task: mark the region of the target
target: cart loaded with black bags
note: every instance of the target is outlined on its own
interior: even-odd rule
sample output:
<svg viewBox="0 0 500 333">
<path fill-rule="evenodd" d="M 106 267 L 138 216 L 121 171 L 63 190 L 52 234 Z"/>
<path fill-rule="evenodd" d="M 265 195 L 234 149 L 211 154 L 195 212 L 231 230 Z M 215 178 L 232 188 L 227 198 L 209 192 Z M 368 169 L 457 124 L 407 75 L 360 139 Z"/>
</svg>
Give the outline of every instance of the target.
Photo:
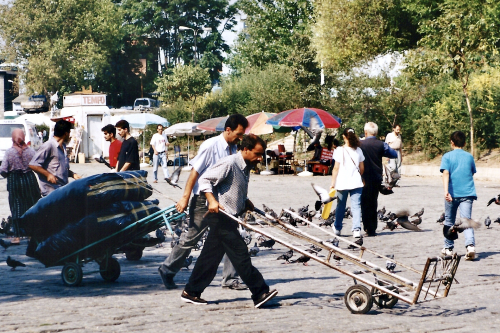
<svg viewBox="0 0 500 333">
<path fill-rule="evenodd" d="M 69 286 L 76 286 L 81 283 L 83 275 L 82 267 L 86 262 L 95 261 L 99 264 L 99 273 L 105 281 L 114 281 L 120 276 L 120 266 L 117 260 L 111 256 L 116 253 L 125 252 L 128 259 L 135 260 L 140 259 L 144 247 L 156 245 L 160 240 L 153 238 L 144 238 L 150 233 L 165 225 L 170 229 L 169 220 L 180 218 L 185 213 L 178 213 L 173 205 L 161 210 L 158 200 L 146 200 L 152 195 L 153 189 L 147 182 L 147 171 L 136 171 L 100 174 L 77 180 L 56 190 L 40 200 L 22 216 L 20 224 L 26 235 L 30 236 L 33 247 L 32 256 L 48 267 L 62 265 L 62 281 Z"/>
</svg>

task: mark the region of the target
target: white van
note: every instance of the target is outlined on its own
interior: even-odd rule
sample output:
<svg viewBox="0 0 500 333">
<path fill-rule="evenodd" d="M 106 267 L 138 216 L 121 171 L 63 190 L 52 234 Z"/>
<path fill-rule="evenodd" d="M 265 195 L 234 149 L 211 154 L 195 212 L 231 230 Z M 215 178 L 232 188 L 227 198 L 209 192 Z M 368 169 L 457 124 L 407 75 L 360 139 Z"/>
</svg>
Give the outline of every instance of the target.
<svg viewBox="0 0 500 333">
<path fill-rule="evenodd" d="M 42 144 L 42 141 L 37 135 L 35 124 L 30 122 L 26 120 L 19 120 L 14 119 L 10 120 L 0 120 L 0 163 L 2 162 L 5 154 L 6 150 L 12 147 L 12 131 L 16 128 L 22 129 L 25 134 L 25 141 L 27 145 L 36 150 L 38 150 Z"/>
<path fill-rule="evenodd" d="M 158 108 L 160 107 L 160 102 L 156 100 L 149 98 L 137 98 L 134 103 L 134 110 L 137 111 L 151 111 L 151 109 Z"/>
</svg>

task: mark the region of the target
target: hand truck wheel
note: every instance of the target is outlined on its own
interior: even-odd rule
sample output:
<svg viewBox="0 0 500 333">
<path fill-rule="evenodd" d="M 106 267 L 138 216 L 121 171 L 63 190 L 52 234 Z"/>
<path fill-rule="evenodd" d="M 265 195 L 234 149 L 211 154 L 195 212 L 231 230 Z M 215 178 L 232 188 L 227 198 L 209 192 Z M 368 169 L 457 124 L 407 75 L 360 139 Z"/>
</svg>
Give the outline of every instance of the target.
<svg viewBox="0 0 500 333">
<path fill-rule="evenodd" d="M 77 263 L 69 262 L 71 263 L 66 263 L 63 268 L 61 273 L 62 279 L 64 284 L 71 287 L 76 286 L 77 286 L 82 282 L 83 274 L 82 268 Z"/>
<path fill-rule="evenodd" d="M 100 274 L 102 278 L 106 281 L 110 282 L 114 282 L 120 276 L 121 270 L 119 262 L 114 258 L 111 257 L 107 259 L 107 268 L 106 265 L 106 260 L 103 260 L 103 261 L 99 263 L 100 269 Z"/>
<path fill-rule="evenodd" d="M 349 287 L 346 292 L 344 296 L 344 301 L 346 306 L 350 311 L 351 313 L 356 314 L 364 314 L 370 311 L 371 307 L 372 309 L 373 301 L 372 294 L 368 288 L 362 285 L 354 285 Z"/>
<path fill-rule="evenodd" d="M 126 259 L 130 261 L 137 261 L 141 259 L 143 254 L 143 250 L 137 249 L 136 250 L 132 250 L 128 251 L 125 252 Z"/>
<path fill-rule="evenodd" d="M 377 289 L 373 287 L 372 288 L 371 290 L 373 301 L 378 307 L 383 308 L 392 309 L 397 303 L 399 299 L 397 297 L 387 294 L 382 293 Z M 399 294 L 398 290 L 396 289 L 395 289 L 391 291 Z"/>
</svg>

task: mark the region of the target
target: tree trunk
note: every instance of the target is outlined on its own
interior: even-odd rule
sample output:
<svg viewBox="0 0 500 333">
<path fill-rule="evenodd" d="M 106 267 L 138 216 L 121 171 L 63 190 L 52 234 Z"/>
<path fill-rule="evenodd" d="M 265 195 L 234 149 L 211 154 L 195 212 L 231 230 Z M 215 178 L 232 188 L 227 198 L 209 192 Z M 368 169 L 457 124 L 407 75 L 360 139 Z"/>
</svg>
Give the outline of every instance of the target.
<svg viewBox="0 0 500 333">
<path fill-rule="evenodd" d="M 470 103 L 467 84 L 466 84 L 464 85 L 463 86 L 463 90 L 465 97 L 468 109 L 469 114 L 470 126 L 470 137 L 471 153 L 474 158 L 474 124 L 473 120 L 472 109 Z"/>
</svg>

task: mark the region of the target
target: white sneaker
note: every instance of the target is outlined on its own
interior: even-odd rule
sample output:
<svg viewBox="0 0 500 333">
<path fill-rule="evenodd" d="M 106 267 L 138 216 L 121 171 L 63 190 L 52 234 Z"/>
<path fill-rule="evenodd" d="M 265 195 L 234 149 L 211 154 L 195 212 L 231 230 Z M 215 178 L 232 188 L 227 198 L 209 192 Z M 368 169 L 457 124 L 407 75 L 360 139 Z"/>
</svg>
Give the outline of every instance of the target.
<svg viewBox="0 0 500 333">
<path fill-rule="evenodd" d="M 442 255 L 445 256 L 452 256 L 453 254 L 453 249 L 451 248 L 443 248 L 441 252 Z"/>
<path fill-rule="evenodd" d="M 471 245 L 470 245 L 466 247 L 466 251 L 465 260 L 470 261 L 474 260 L 475 258 L 475 247 Z"/>
<path fill-rule="evenodd" d="M 361 234 L 360 230 L 354 230 L 353 233 L 353 237 L 356 238 L 361 238 Z"/>
<path fill-rule="evenodd" d="M 336 229 L 333 227 L 334 232 L 336 236 L 341 236 L 341 231 Z"/>
</svg>

